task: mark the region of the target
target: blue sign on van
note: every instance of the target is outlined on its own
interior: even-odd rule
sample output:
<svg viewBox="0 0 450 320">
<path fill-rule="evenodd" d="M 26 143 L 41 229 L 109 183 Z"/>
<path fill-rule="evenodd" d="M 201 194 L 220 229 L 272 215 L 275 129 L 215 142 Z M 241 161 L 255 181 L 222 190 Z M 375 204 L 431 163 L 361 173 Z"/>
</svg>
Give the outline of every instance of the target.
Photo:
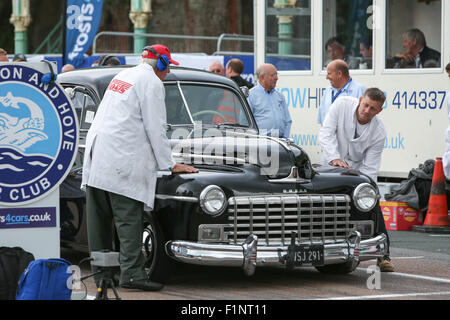
<svg viewBox="0 0 450 320">
<path fill-rule="evenodd" d="M 43 73 L 28 66 L 16 64 L 5 64 L 0 67 L 0 205 L 14 206 L 32 202 L 42 198 L 59 186 L 70 170 L 76 155 L 78 144 L 78 127 L 76 114 L 62 87 L 54 83 L 49 85 L 41 83 Z"/>
</svg>

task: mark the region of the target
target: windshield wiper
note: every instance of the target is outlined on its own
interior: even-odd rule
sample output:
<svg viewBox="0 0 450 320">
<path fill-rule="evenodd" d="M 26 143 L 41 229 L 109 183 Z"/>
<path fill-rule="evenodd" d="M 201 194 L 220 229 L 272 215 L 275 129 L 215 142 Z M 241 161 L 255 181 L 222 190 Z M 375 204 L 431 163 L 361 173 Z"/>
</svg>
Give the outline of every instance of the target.
<svg viewBox="0 0 450 320">
<path fill-rule="evenodd" d="M 174 128 L 186 127 L 190 128 L 194 127 L 194 124 L 191 123 L 187 124 L 171 124 L 167 123 L 166 126 L 167 130 L 170 131 Z"/>
<path fill-rule="evenodd" d="M 225 126 L 234 127 L 245 128 L 249 128 L 249 126 L 248 125 L 244 125 L 237 123 L 227 122 L 223 122 L 225 123 L 220 123 L 216 124 L 216 128 L 220 128 Z"/>
</svg>

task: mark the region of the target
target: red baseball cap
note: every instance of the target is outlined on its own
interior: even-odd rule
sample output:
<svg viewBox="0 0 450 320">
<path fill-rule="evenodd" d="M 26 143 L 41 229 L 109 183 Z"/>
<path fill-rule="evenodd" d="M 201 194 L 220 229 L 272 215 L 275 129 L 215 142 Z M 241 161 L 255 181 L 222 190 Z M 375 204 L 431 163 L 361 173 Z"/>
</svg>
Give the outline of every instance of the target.
<svg viewBox="0 0 450 320">
<path fill-rule="evenodd" d="M 150 46 L 160 55 L 166 55 L 169 59 L 170 64 L 179 65 L 179 62 L 176 61 L 171 58 L 171 55 L 169 50 L 166 46 L 158 44 L 157 44 Z M 142 54 L 142 58 L 157 59 L 159 58 L 154 54 L 154 53 L 149 50 L 146 50 L 144 47 Z"/>
</svg>

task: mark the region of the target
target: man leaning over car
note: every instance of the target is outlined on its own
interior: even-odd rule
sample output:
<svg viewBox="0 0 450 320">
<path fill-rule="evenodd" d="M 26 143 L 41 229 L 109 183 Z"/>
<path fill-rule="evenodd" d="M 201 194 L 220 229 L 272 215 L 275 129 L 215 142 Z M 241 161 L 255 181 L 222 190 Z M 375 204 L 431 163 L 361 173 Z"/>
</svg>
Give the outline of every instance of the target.
<svg viewBox="0 0 450 320">
<path fill-rule="evenodd" d="M 331 106 L 329 111 L 326 116 L 322 127 L 319 132 L 319 138 L 322 151 L 322 162 L 336 167 L 349 168 L 355 169 L 368 176 L 376 182 L 378 171 L 381 165 L 381 159 L 386 137 L 386 130 L 381 120 L 377 116 L 382 110 L 386 97 L 384 93 L 377 88 L 368 88 L 360 99 L 348 96 L 338 98 Z M 389 237 L 384 222 L 383 216 L 379 205 L 377 205 L 377 214 L 380 227 L 380 231 L 386 234 L 388 244 L 387 255 L 381 259 L 378 259 L 378 265 L 382 272 L 390 272 L 394 271 L 394 267 L 389 258 Z"/>
</svg>

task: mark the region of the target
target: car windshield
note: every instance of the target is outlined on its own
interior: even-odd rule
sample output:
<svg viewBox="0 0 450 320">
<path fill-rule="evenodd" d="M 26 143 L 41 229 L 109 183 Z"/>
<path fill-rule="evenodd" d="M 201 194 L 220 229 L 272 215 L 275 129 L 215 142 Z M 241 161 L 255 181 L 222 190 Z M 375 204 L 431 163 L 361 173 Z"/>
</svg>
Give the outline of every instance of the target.
<svg viewBox="0 0 450 320">
<path fill-rule="evenodd" d="M 239 97 L 232 91 L 226 88 L 220 87 L 202 85 L 186 84 L 182 84 L 181 87 L 187 106 L 186 106 L 177 84 L 168 84 L 165 86 L 166 92 L 166 97 L 167 123 L 170 125 L 177 125 L 199 123 L 203 125 L 226 125 L 242 127 L 249 127 L 249 122 L 245 110 Z"/>
</svg>

